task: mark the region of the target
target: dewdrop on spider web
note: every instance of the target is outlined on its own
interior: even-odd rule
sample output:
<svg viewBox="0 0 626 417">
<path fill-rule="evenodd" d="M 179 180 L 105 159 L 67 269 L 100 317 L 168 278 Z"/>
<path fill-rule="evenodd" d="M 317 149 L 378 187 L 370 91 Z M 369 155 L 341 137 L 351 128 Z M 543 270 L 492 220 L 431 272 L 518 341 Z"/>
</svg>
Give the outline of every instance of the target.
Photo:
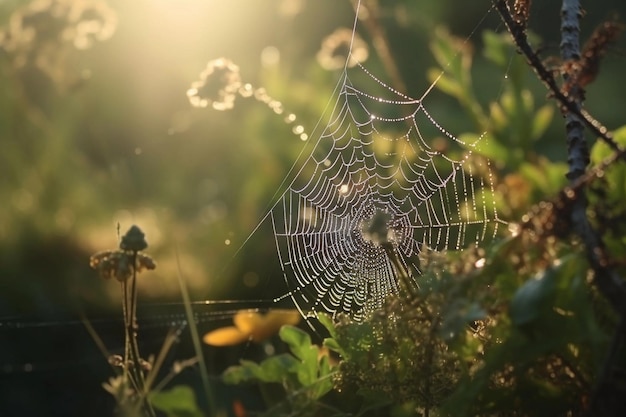
<svg viewBox="0 0 626 417">
<path fill-rule="evenodd" d="M 332 113 L 296 176 L 270 212 L 279 259 L 288 290 L 275 300 L 291 299 L 303 315 L 325 312 L 334 316 L 345 312 L 357 322 L 380 310 L 390 296 L 412 292 L 419 287 L 422 254 L 462 250 L 472 244 L 488 240 L 495 236 L 502 221 L 498 218 L 491 166 L 473 153 L 475 149 L 488 136 L 480 135 L 475 143 L 467 143 L 447 130 L 428 107 L 427 92 L 418 100 L 394 89 L 361 65 L 348 65 L 338 87 Z M 371 80 L 377 91 L 384 90 L 375 94 L 352 82 L 357 76 Z"/>
<path fill-rule="evenodd" d="M 317 57 L 321 65 L 328 69 L 345 69 L 328 107 L 333 109 L 326 124 L 314 138 L 313 144 L 298 162 L 299 170 L 285 181 L 286 187 L 269 212 L 286 291 L 274 298 L 275 302 L 290 299 L 304 318 L 315 318 L 320 311 L 335 315 L 345 313 L 358 321 L 380 310 L 389 297 L 417 288 L 422 266 L 420 257 L 422 253 L 454 251 L 495 237 L 499 226 L 505 223 L 498 216 L 490 163 L 473 157 L 476 147 L 488 136 L 480 135 L 475 143 L 467 143 L 447 130 L 438 119 L 435 106 L 432 115 L 427 97 L 434 84 L 418 100 L 400 92 L 380 79 L 358 62 L 348 59 L 348 55 L 363 62 L 368 56 L 357 57 L 359 42 L 355 32 L 332 34 L 323 44 Z M 281 114 L 281 109 L 263 89 L 242 83 L 234 97 L 254 98 Z M 285 113 L 283 121 L 293 125 L 293 134 L 304 134 L 294 113 Z M 373 92 L 361 86 L 369 80 L 374 87 Z M 333 63 L 333 56 L 342 56 L 340 67 Z"/>
<path fill-rule="evenodd" d="M 215 110 L 225 111 L 233 109 L 237 98 L 253 98 L 266 106 L 277 115 L 283 115 L 285 111 L 282 102 L 271 97 L 264 87 L 255 87 L 249 83 L 244 83 L 241 78 L 239 66 L 228 59 L 222 57 L 208 62 L 207 67 L 201 72 L 199 80 L 192 83 L 186 94 L 192 106 L 202 108 L 211 106 Z M 308 139 L 304 126 L 297 124 L 292 127 L 292 133 L 304 141 Z M 296 114 L 290 113 L 283 119 L 286 124 L 294 124 L 296 120 Z"/>
</svg>

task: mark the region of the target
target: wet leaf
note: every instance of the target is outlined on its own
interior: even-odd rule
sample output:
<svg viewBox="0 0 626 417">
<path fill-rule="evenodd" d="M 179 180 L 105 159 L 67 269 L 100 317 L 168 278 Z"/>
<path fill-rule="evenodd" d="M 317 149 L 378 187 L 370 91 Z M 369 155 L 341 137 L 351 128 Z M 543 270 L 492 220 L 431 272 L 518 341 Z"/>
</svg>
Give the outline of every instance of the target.
<svg viewBox="0 0 626 417">
<path fill-rule="evenodd" d="M 152 392 L 149 397 L 150 403 L 157 409 L 161 411 L 169 417 L 202 417 L 204 414 L 198 408 L 194 391 L 189 386 L 176 386 L 169 390 L 157 392 Z"/>
<path fill-rule="evenodd" d="M 433 68 L 427 71 L 427 76 L 428 80 L 432 83 L 436 82 L 436 88 L 449 95 L 458 98 L 464 96 L 464 89 L 457 80 L 451 77 L 441 73 L 440 69 Z"/>
<path fill-rule="evenodd" d="M 480 145 L 470 148 L 479 154 L 496 162 L 496 163 L 506 165 L 510 157 L 511 151 L 496 140 L 493 136 L 488 134 L 481 138 L 476 133 L 465 133 L 458 136 L 461 142 L 470 144 L 477 143 Z"/>
<path fill-rule="evenodd" d="M 237 384 L 245 382 L 257 381 L 264 382 L 283 382 L 299 365 L 298 361 L 291 355 L 287 354 L 280 354 L 269 358 L 258 364 L 254 362 L 242 360 L 241 365 L 230 367 L 224 372 L 222 376 L 225 383 L 230 384 Z"/>
<path fill-rule="evenodd" d="M 531 133 L 531 138 L 534 140 L 541 138 L 549 126 L 553 118 L 554 112 L 554 107 L 550 104 L 546 104 L 540 108 L 536 111 L 534 116 Z"/>
<path fill-rule="evenodd" d="M 292 352 L 296 358 L 300 359 L 301 363 L 297 370 L 298 379 L 301 384 L 305 386 L 310 385 L 316 381 L 318 377 L 318 351 L 317 347 L 312 345 L 310 337 L 307 333 L 302 330 L 292 326 L 283 326 L 279 334 L 282 340 L 288 344 Z"/>
<path fill-rule="evenodd" d="M 551 268 L 542 272 L 533 278 L 529 280 L 518 289 L 510 303 L 509 314 L 514 325 L 521 326 L 531 323 L 539 317 L 550 307 L 556 291 L 555 270 Z"/>
</svg>

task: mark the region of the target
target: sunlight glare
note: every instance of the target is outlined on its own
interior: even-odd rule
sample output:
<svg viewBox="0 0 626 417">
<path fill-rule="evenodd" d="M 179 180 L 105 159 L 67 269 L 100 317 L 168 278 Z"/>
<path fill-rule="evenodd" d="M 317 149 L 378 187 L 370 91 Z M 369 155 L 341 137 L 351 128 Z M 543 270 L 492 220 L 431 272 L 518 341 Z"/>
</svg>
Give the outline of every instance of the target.
<svg viewBox="0 0 626 417">
<path fill-rule="evenodd" d="M 261 55 L 261 61 L 262 65 L 266 68 L 275 66 L 279 64 L 280 60 L 280 53 L 279 49 L 273 46 L 267 46 L 262 50 Z"/>
</svg>

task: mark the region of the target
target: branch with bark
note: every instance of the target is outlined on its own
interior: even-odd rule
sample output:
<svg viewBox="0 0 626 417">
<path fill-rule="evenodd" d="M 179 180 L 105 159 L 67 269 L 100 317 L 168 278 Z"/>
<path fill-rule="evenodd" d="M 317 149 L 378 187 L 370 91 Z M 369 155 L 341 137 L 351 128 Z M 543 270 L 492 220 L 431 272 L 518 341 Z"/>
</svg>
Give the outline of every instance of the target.
<svg viewBox="0 0 626 417">
<path fill-rule="evenodd" d="M 614 141 L 611 132 L 582 108 L 582 100 L 584 96 L 584 90 L 578 83 L 566 81 L 567 88 L 560 88 L 552 72 L 548 70 L 528 42 L 526 31 L 526 24 L 514 16 L 505 0 L 494 0 L 494 4 L 511 34 L 518 49 L 526 58 L 529 64 L 559 103 L 565 118 L 565 125 L 567 137 L 569 170 L 567 175 L 570 180 L 570 186 L 565 194 L 576 202 L 571 207 L 571 218 L 574 228 L 585 244 L 589 261 L 596 275 L 596 284 L 603 294 L 620 314 L 626 316 L 626 286 L 622 278 L 610 269 L 607 261 L 606 250 L 601 237 L 592 228 L 586 215 L 587 204 L 582 188 L 595 175 L 588 175 L 587 168 L 589 160 L 589 152 L 583 135 L 584 125 L 604 140 L 615 152 L 614 157 L 604 165 L 626 157 L 626 150 Z M 578 0 L 564 0 L 562 11 L 563 20 L 562 27 L 563 38 L 561 46 L 563 59 L 567 61 L 579 61 L 580 55 L 578 21 L 580 17 L 580 9 Z"/>
<path fill-rule="evenodd" d="M 590 131 L 607 143 L 607 145 L 617 153 L 619 157 L 626 160 L 626 150 L 616 143 L 611 132 L 607 128 L 584 109 L 579 106 L 568 96 L 567 92 L 562 91 L 557 82 L 552 72 L 548 70 L 536 52 L 530 44 L 526 32 L 526 23 L 514 18 L 506 0 L 494 0 L 494 6 L 499 13 L 507 29 L 511 34 L 519 52 L 523 54 L 529 65 L 534 71 L 550 92 L 552 96 L 558 101 L 563 111 L 567 111 L 578 116 Z"/>
<path fill-rule="evenodd" d="M 623 278 L 611 267 L 607 250 L 600 233 L 594 229 L 587 215 L 587 199 L 585 193 L 585 186 L 612 163 L 626 159 L 626 150 L 615 142 L 610 131 L 584 109 L 585 86 L 595 79 L 600 61 L 608 44 L 615 39 L 624 27 L 614 22 L 608 22 L 599 27 L 586 45 L 582 53 L 580 47 L 580 28 L 581 8 L 579 0 L 563 0 L 561 11 L 561 58 L 564 63 L 562 74 L 563 82 L 560 87 L 553 73 L 548 70 L 528 41 L 526 29 L 530 6 L 530 0 L 516 0 L 512 11 L 506 0 L 494 0 L 494 5 L 512 36 L 518 51 L 525 56 L 528 63 L 559 104 L 565 120 L 565 126 L 569 169 L 567 175 L 571 185 L 561 194 L 561 199 L 569 200 L 569 214 L 571 226 L 584 243 L 587 257 L 594 274 L 594 284 L 619 315 L 620 319 L 603 367 L 598 377 L 588 412 L 593 415 L 618 416 L 624 412 L 623 397 L 626 393 L 620 386 L 619 365 L 619 352 L 623 351 L 626 334 L 626 285 Z M 614 152 L 613 156 L 594 169 L 586 170 L 589 163 L 589 151 L 584 135 L 585 126 L 609 145 Z"/>
</svg>

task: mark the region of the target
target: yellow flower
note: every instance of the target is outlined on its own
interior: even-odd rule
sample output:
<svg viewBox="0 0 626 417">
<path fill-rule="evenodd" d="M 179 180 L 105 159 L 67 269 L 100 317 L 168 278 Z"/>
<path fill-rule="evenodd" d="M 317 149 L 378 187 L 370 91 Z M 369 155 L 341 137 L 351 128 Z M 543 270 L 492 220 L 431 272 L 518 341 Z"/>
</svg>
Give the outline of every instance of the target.
<svg viewBox="0 0 626 417">
<path fill-rule="evenodd" d="M 278 332 L 283 325 L 296 325 L 301 319 L 300 313 L 296 310 L 283 310 L 277 309 L 270 311 L 264 315 L 252 310 L 242 310 L 236 313 L 233 319 L 234 325 L 217 329 L 204 335 L 203 340 L 206 344 L 217 346 L 230 346 L 242 343 L 248 341 L 252 341 L 258 343 L 267 339 Z"/>
</svg>

